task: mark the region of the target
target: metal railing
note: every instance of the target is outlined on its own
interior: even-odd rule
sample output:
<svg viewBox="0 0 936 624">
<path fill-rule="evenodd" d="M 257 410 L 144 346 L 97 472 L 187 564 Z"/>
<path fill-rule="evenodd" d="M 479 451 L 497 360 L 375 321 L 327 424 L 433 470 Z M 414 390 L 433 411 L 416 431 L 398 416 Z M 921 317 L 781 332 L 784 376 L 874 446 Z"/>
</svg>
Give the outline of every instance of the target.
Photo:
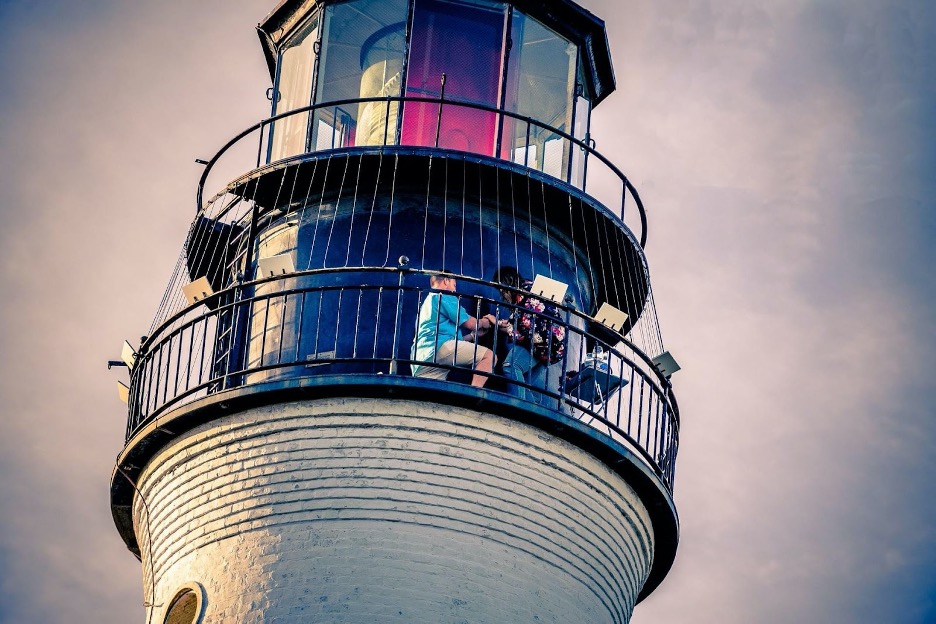
<svg viewBox="0 0 936 624">
<path fill-rule="evenodd" d="M 208 179 L 217 166 L 222 163 L 224 184 L 266 165 L 301 159 L 310 154 L 356 149 L 419 148 L 446 152 L 464 151 L 535 172 L 588 196 L 614 213 L 637 235 L 642 247 L 647 241 L 646 213 L 638 193 L 626 176 L 611 161 L 594 149 L 591 136 L 581 139 L 528 116 L 482 104 L 436 98 L 390 96 L 383 97 L 349 99 L 315 104 L 279 114 L 254 124 L 231 139 L 207 162 L 198 185 L 197 208 L 200 215 L 205 208 L 204 197 Z M 478 141 L 480 145 L 465 147 L 447 143 L 442 131 L 450 121 L 466 114 L 482 117 L 491 135 Z M 383 132 L 359 134 L 354 131 L 360 120 L 347 113 L 347 108 L 369 106 L 383 111 L 383 116 L 376 121 Z M 300 127 L 304 128 L 298 148 L 274 149 L 276 131 L 284 131 L 281 123 L 290 118 L 301 121 Z M 422 132 L 408 131 L 417 121 Z M 327 139 L 321 139 L 323 132 L 328 133 Z"/>
<path fill-rule="evenodd" d="M 230 389 L 264 385 L 258 391 L 313 378 L 336 385 L 389 375 L 417 386 L 430 383 L 459 392 L 473 391 L 456 383 L 470 371 L 440 364 L 434 365 L 454 372 L 447 381 L 429 382 L 410 375 L 414 361 L 411 351 L 419 305 L 430 291 L 426 272 L 379 268 L 307 271 L 236 285 L 183 309 L 158 328 L 142 345 L 131 375 L 127 439 L 159 415 L 197 400 Z M 591 332 L 591 319 L 568 306 L 559 306 L 560 318 L 549 317 L 549 322 L 564 330 L 565 352 L 563 359 L 547 368 L 540 384 L 506 378 L 497 367 L 486 377 L 485 399 L 516 400 L 516 385 L 531 391 L 522 400 L 580 419 L 599 433 L 632 448 L 672 488 L 679 427 L 678 409 L 669 384 L 644 353 L 624 339 L 612 343 Z M 498 295 L 501 285 L 459 276 L 459 295 L 460 305 L 474 316 L 490 313 L 506 320 L 518 309 Z M 510 346 L 495 329 L 479 339 L 502 356 Z"/>
</svg>

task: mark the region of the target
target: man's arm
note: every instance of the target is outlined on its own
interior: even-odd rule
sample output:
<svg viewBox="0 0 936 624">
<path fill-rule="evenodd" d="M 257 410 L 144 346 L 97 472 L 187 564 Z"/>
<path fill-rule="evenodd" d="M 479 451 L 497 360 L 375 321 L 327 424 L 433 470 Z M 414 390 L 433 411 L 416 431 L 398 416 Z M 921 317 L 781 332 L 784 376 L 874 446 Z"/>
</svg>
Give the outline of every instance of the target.
<svg viewBox="0 0 936 624">
<path fill-rule="evenodd" d="M 496 319 L 491 313 L 479 319 L 472 318 L 464 323 L 461 327 L 467 330 L 469 333 L 463 337 L 464 340 L 470 342 L 476 342 L 477 337 L 482 336 L 496 324 Z M 473 322 L 475 328 L 469 328 L 469 326 Z"/>
</svg>

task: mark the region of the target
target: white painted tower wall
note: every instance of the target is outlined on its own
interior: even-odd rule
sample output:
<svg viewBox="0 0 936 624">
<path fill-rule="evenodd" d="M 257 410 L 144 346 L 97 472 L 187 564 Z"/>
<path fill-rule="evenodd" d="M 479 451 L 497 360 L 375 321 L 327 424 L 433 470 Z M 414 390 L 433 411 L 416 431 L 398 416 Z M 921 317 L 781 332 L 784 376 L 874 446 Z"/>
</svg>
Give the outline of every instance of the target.
<svg viewBox="0 0 936 624">
<path fill-rule="evenodd" d="M 647 510 L 621 476 L 579 448 L 529 425 L 468 409 L 402 400 L 324 399 L 257 408 L 219 418 L 174 439 L 149 462 L 137 483 L 146 503 L 134 498 L 134 523 L 143 558 L 144 596 L 155 605 L 152 621 L 160 623 L 173 597 L 182 586 L 200 583 L 205 597 L 203 622 L 348 623 L 400 622 L 429 623 L 626 623 L 651 566 L 654 539 Z"/>
</svg>

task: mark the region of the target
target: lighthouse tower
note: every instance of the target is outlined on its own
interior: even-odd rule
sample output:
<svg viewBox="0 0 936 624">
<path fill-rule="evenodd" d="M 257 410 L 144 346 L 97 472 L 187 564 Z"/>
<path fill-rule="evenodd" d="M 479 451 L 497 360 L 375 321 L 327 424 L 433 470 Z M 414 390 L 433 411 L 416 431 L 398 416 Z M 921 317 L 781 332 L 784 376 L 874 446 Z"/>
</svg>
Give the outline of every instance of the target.
<svg viewBox="0 0 936 624">
<path fill-rule="evenodd" d="M 146 622 L 279 622 L 406 623 L 628 622 L 636 604 L 660 584 L 674 560 L 679 525 L 672 496 L 680 417 L 668 379 L 676 364 L 663 348 L 646 259 L 647 218 L 639 196 L 622 171 L 598 152 L 590 127 L 590 111 L 615 89 L 604 23 L 569 0 L 284 0 L 257 27 L 272 79 L 270 117 L 239 133 L 204 166 L 194 218 L 148 336 L 124 349 L 130 372 L 126 442 L 111 477 L 112 518 L 129 550 L 141 560 Z M 418 332 L 430 331 L 425 312 L 444 297 L 457 304 L 467 358 L 427 360 L 413 345 Z M 504 368 L 524 348 L 529 369 Z M 492 366 L 472 365 L 490 350 Z M 545 331 L 525 334 L 524 322 Z"/>
</svg>

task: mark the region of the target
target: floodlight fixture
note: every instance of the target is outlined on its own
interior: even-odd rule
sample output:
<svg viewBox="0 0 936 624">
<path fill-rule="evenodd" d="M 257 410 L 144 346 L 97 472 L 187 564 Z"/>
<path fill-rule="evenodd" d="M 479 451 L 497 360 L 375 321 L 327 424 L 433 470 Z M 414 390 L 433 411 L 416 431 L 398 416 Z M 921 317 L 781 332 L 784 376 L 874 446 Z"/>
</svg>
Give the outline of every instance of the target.
<svg viewBox="0 0 936 624">
<path fill-rule="evenodd" d="M 568 289 L 568 285 L 559 281 L 537 274 L 531 288 L 531 293 L 550 300 L 554 302 L 562 302 Z"/>
<path fill-rule="evenodd" d="M 117 382 L 118 392 L 118 396 L 120 400 L 124 403 L 129 403 L 129 387 L 125 384 L 119 381 Z"/>
<path fill-rule="evenodd" d="M 126 339 L 123 343 L 121 353 L 121 359 L 129 369 L 133 369 L 137 360 L 137 353 L 130 343 Z"/>
<path fill-rule="evenodd" d="M 202 276 L 182 288 L 183 293 L 190 304 L 193 304 L 215 294 L 206 276 Z"/>
<path fill-rule="evenodd" d="M 594 320 L 616 332 L 620 332 L 623 328 L 625 322 L 628 317 L 626 313 L 605 302 L 600 307 L 594 319 Z"/>
<path fill-rule="evenodd" d="M 681 368 L 670 353 L 666 351 L 652 360 L 655 367 L 668 379 Z"/>
<path fill-rule="evenodd" d="M 285 253 L 266 258 L 262 258 L 258 260 L 258 278 L 263 278 L 289 274 L 296 271 L 291 253 Z"/>
</svg>

